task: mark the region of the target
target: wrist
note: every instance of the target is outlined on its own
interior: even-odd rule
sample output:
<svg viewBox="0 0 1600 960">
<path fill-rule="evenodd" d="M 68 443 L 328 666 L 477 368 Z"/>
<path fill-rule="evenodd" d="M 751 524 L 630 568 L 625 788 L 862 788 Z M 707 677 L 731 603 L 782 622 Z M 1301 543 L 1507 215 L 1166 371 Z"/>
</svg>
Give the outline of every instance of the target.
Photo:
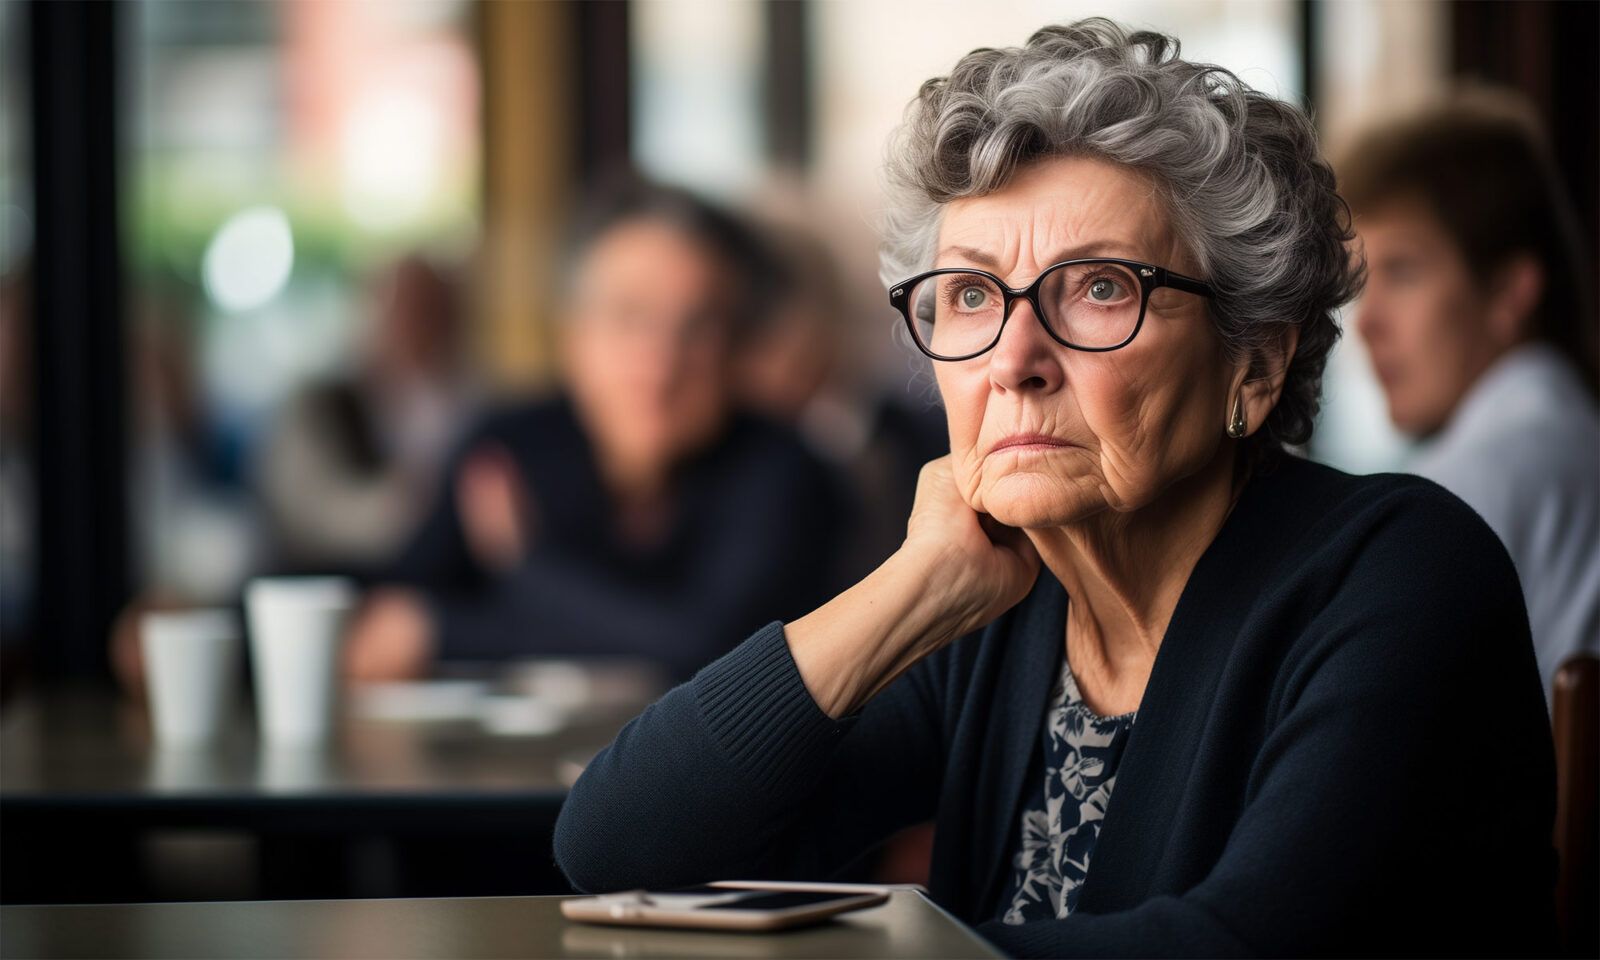
<svg viewBox="0 0 1600 960">
<path fill-rule="evenodd" d="M 914 663 L 965 633 L 970 615 L 952 615 L 961 605 L 951 603 L 951 592 L 940 588 L 924 557 L 896 553 L 866 578 L 811 614 L 784 626 L 793 661 L 818 707 L 835 720 L 854 713 Z"/>
<path fill-rule="evenodd" d="M 905 613 L 907 621 L 924 629 L 935 629 L 948 634 L 943 643 L 985 626 L 994 617 L 992 590 L 986 587 L 984 578 L 976 567 L 982 562 L 945 543 L 921 544 L 908 541 L 884 563 L 891 576 L 914 591 L 914 606 Z"/>
</svg>

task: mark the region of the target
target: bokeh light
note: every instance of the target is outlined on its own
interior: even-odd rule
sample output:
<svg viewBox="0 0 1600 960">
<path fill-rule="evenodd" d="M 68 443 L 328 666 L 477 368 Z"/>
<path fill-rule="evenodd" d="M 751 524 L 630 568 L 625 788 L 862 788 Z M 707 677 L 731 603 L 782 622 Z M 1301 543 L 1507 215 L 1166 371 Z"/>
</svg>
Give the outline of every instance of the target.
<svg viewBox="0 0 1600 960">
<path fill-rule="evenodd" d="M 342 138 L 342 196 L 344 211 L 358 224 L 376 232 L 406 225 L 424 211 L 437 191 L 442 171 L 442 124 L 434 104 L 422 96 L 403 90 L 383 92 L 362 100 L 347 119 Z"/>
<path fill-rule="evenodd" d="M 202 280 L 208 296 L 217 307 L 234 313 L 250 310 L 270 302 L 285 286 L 292 271 L 294 256 L 293 236 L 287 216 L 275 207 L 254 207 L 236 213 L 221 226 L 206 248 L 202 262 Z"/>
</svg>

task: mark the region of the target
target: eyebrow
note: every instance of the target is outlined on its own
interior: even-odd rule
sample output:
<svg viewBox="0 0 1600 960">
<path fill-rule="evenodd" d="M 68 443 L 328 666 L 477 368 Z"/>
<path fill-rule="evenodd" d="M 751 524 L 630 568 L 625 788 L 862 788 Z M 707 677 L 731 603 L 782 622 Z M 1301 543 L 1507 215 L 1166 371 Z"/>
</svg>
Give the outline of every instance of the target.
<svg viewBox="0 0 1600 960">
<path fill-rule="evenodd" d="M 1121 243 L 1114 242 L 1091 242 L 1065 251 L 1051 260 L 1051 264 L 1072 260 L 1108 257 L 1142 260 L 1148 256 Z M 982 249 L 959 244 L 941 248 L 936 255 L 936 262 L 943 262 L 949 255 L 966 260 L 982 268 L 993 272 L 998 270 L 999 264 L 997 257 Z"/>
<path fill-rule="evenodd" d="M 998 268 L 998 260 L 987 252 L 978 248 L 957 245 L 943 248 L 936 255 L 936 261 L 943 261 L 947 256 L 952 255 L 969 261 L 985 269 L 994 270 Z"/>
</svg>

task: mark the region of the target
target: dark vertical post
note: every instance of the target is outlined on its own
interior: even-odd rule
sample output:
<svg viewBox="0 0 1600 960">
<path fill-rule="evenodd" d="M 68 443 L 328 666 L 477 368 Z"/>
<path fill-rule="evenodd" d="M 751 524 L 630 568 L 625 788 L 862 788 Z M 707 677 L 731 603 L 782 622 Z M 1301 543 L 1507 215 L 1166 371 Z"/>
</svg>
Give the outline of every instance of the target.
<svg viewBox="0 0 1600 960">
<path fill-rule="evenodd" d="M 631 148 L 631 60 L 629 4 L 623 0 L 598 0 L 576 4 L 580 54 L 578 69 L 579 76 L 581 144 L 578 160 L 581 179 L 587 182 L 630 164 Z"/>
<path fill-rule="evenodd" d="M 1300 0 L 1297 5 L 1299 22 L 1299 43 L 1301 55 L 1301 87 L 1304 107 L 1315 117 L 1319 104 L 1319 75 L 1321 67 L 1320 47 L 1321 13 L 1321 0 Z"/>
<path fill-rule="evenodd" d="M 766 25 L 765 128 L 767 156 L 776 167 L 803 171 L 810 163 L 812 146 L 811 59 L 808 0 L 766 0 Z"/>
<path fill-rule="evenodd" d="M 1555 158 L 1578 213 L 1591 264 L 1600 239 L 1600 126 L 1595 121 L 1596 103 L 1600 101 L 1600 68 L 1591 49 L 1600 33 L 1600 4 L 1543 0 L 1513 3 L 1456 2 L 1451 4 L 1453 74 L 1513 87 L 1534 104 L 1549 134 Z"/>
<path fill-rule="evenodd" d="M 125 357 L 122 326 L 117 179 L 117 5 L 105 0 L 72 3 L 34 2 L 29 5 L 35 198 L 35 327 L 38 584 L 36 663 L 49 676 L 105 675 L 108 626 L 127 593 L 127 554 L 124 410 Z"/>
</svg>

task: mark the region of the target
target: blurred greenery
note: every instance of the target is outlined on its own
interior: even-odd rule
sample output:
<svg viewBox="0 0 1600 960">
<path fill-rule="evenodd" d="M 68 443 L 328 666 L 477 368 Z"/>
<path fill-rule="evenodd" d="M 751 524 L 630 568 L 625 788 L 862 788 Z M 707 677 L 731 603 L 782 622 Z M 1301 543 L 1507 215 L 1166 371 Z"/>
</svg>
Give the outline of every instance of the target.
<svg viewBox="0 0 1600 960">
<path fill-rule="evenodd" d="M 343 209 L 335 193 L 283 182 L 280 176 L 271 188 L 242 190 L 226 176 L 194 176 L 194 172 L 211 166 L 192 154 L 148 152 L 141 156 L 130 174 L 122 220 L 130 266 L 137 275 L 148 277 L 166 275 L 198 285 L 202 257 L 215 232 L 229 217 L 245 208 L 266 205 L 284 210 L 293 231 L 296 263 L 352 275 L 409 250 L 458 248 L 473 241 L 479 230 L 477 210 L 478 185 L 473 177 L 462 177 L 436 191 L 429 205 L 403 225 L 378 232 L 355 223 Z M 234 158 L 219 158 L 212 170 L 225 171 Z"/>
</svg>

